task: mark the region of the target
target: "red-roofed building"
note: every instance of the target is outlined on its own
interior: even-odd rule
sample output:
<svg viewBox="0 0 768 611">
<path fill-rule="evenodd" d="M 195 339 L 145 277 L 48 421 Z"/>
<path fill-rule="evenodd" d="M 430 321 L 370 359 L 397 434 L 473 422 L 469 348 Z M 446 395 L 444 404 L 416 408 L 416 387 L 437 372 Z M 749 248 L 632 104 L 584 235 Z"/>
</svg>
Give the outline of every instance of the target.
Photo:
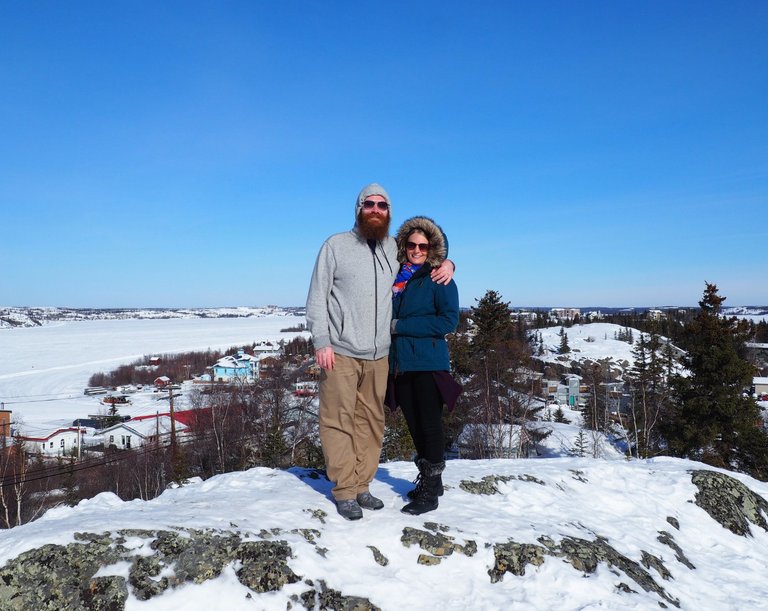
<svg viewBox="0 0 768 611">
<path fill-rule="evenodd" d="M 85 429 L 78 427 L 60 428 L 44 437 L 19 436 L 26 444 L 27 452 L 38 453 L 44 456 L 55 456 L 72 455 L 76 453 L 82 444 L 82 439 Z"/>
<path fill-rule="evenodd" d="M 171 420 L 169 412 L 139 416 L 104 429 L 98 433 L 103 439 L 104 448 L 130 449 L 143 446 L 150 443 L 160 442 L 165 445 L 170 444 L 171 428 Z M 174 411 L 175 430 L 176 434 L 182 437 L 186 436 L 188 428 L 193 428 L 201 417 L 210 417 L 210 408 Z"/>
</svg>

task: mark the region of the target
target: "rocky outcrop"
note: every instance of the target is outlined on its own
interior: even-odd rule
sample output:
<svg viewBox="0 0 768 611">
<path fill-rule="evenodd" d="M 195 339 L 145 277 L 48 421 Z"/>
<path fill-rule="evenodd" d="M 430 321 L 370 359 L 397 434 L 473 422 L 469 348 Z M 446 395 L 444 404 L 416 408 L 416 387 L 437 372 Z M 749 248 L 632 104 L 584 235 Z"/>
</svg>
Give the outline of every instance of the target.
<svg viewBox="0 0 768 611">
<path fill-rule="evenodd" d="M 497 486 L 500 483 L 506 483 L 513 480 L 535 483 L 541 485 L 546 484 L 535 476 L 527 475 L 520 475 L 515 477 L 511 476 L 489 475 L 484 477 L 478 482 L 467 480 L 462 480 L 459 485 L 461 489 L 472 494 L 487 495 L 499 494 L 499 490 Z"/>
<path fill-rule="evenodd" d="M 256 599 L 259 594 L 282 591 L 289 608 L 369 610 L 378 609 L 370 600 L 331 588 L 320 575 L 297 575 L 290 566 L 292 559 L 313 551 L 324 559 L 339 551 L 323 537 L 337 524 L 326 525 L 327 513 L 314 507 L 301 512 L 312 519 L 312 528 L 271 528 L 244 532 L 233 522 L 227 530 L 176 528 L 157 530 L 121 530 L 105 533 L 75 533 L 73 542 L 66 545 L 47 545 L 22 553 L 0 568 L 0 611 L 104 610 L 121 611 L 129 600 L 152 600 L 180 587 L 216 579 L 225 569 L 249 590 L 248 598 Z M 404 562 L 423 566 L 417 570 L 441 571 L 441 564 L 481 562 L 491 585 L 521 577 L 552 561 L 562 562 L 587 578 L 602 567 L 615 577 L 613 591 L 622 595 L 643 593 L 662 607 L 686 605 L 683 595 L 673 587 L 681 572 L 697 570 L 675 538 L 690 542 L 690 523 L 663 513 L 654 517 L 669 530 L 650 530 L 647 551 L 636 546 L 640 538 L 623 547 L 601 535 L 598 528 L 573 521 L 561 524 L 569 532 L 548 535 L 533 533 L 534 540 L 519 541 L 520 534 L 486 531 L 479 542 L 485 553 L 479 553 L 477 531 L 470 535 L 450 525 L 426 521 L 422 527 L 398 527 L 400 547 L 392 545 L 398 535 L 391 533 L 378 541 L 359 541 L 363 554 L 354 557 L 356 562 L 367 560 L 372 571 L 382 571 L 382 578 L 402 570 Z M 730 533 L 713 524 L 718 537 L 748 536 L 752 525 L 768 530 L 768 502 L 738 480 L 719 471 L 691 471 L 691 480 L 697 491 L 691 500 Z M 519 490 L 510 490 L 511 482 L 525 482 L 517 488 L 536 492 L 582 490 L 591 479 L 581 470 L 559 471 L 559 481 L 551 477 L 545 481 L 527 474 L 483 476 L 479 481 L 462 480 L 458 488 L 473 495 L 519 495 Z M 484 500 L 475 496 L 468 502 L 504 507 L 504 496 Z M 573 537 L 575 528 L 588 534 Z"/>
<path fill-rule="evenodd" d="M 750 523 L 768 531 L 768 525 L 765 518 L 768 513 L 768 502 L 752 491 L 740 481 L 732 477 L 722 473 L 706 470 L 692 471 L 692 482 L 698 487 L 699 491 L 695 496 L 695 504 L 702 508 L 716 521 L 735 534 L 743 536 L 751 535 Z"/>
<path fill-rule="evenodd" d="M 525 575 L 525 565 L 541 566 L 547 556 L 563 558 L 575 569 L 587 574 L 594 573 L 600 563 L 619 570 L 646 591 L 655 593 L 666 602 L 678 607 L 680 602 L 670 596 L 641 565 L 615 550 L 606 540 L 599 538 L 593 541 L 571 537 L 564 537 L 558 544 L 549 537 L 539 537 L 540 545 L 511 542 L 494 545 L 495 564 L 488 572 L 493 583 L 501 581 L 506 572 L 519 576 Z M 643 562 L 649 568 L 653 567 L 665 579 L 670 579 L 670 574 L 660 559 L 643 551 Z M 623 582 L 616 586 L 626 592 L 633 591 Z"/>
<path fill-rule="evenodd" d="M 423 564 L 432 565 L 439 564 L 441 559 L 451 555 L 456 552 L 472 557 L 477 551 L 477 544 L 471 540 L 462 545 L 455 542 L 455 537 L 442 534 L 441 530 L 447 530 L 446 526 L 441 528 L 433 523 L 429 523 L 434 532 L 407 527 L 403 529 L 401 541 L 406 548 L 415 545 L 432 555 L 420 555 L 416 562 Z"/>
<path fill-rule="evenodd" d="M 6 611 L 51 610 L 94 610 L 117 611 L 123 609 L 130 591 L 138 600 L 147 600 L 186 583 L 200 583 L 218 577 L 226 565 L 238 566 L 235 572 L 239 581 L 255 593 L 274 591 L 301 579 L 288 566 L 287 561 L 291 556 L 291 549 L 285 541 L 248 540 L 232 532 L 215 532 L 181 529 L 174 531 L 123 530 L 113 534 L 77 533 L 76 542 L 66 545 L 47 545 L 21 554 L 0 570 L 0 609 Z M 347 609 L 376 609 L 367 600 L 348 596 L 308 582 L 312 587 L 302 599 L 312 600 L 312 608 Z M 129 579 L 119 576 L 95 577 L 98 570 L 121 562 L 130 562 Z M 311 542 L 319 532 L 307 530 L 299 533 Z M 137 547 L 142 549 L 141 555 L 136 553 Z"/>
<path fill-rule="evenodd" d="M 293 596 L 292 600 L 307 609 L 326 611 L 326 610 L 343 611 L 380 611 L 380 608 L 374 605 L 366 598 L 353 596 L 345 596 L 337 590 L 329 588 L 324 580 L 318 580 L 317 585 L 310 580 L 306 580 L 307 585 L 313 586 L 313 589 L 307 590 L 299 596 Z"/>
</svg>

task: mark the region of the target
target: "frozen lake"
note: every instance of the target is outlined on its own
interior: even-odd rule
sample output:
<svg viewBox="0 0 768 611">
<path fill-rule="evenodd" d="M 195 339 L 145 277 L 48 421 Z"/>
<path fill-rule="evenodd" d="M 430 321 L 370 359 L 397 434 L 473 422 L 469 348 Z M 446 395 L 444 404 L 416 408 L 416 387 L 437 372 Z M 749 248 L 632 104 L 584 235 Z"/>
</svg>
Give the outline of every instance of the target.
<svg viewBox="0 0 768 611">
<path fill-rule="evenodd" d="M 304 317 L 284 316 L 265 316 L 250 318 L 174 319 L 154 320 L 102 320 L 70 322 L 31 328 L 0 329 L 0 402 L 13 412 L 13 419 L 27 436 L 46 434 L 57 427 L 71 425 L 73 419 L 95 413 L 102 407 L 98 397 L 83 396 L 83 390 L 92 374 L 113 369 L 122 364 L 127 364 L 145 355 L 227 348 L 263 340 L 289 340 L 302 333 L 280 333 L 281 329 L 293 327 L 305 322 Z M 129 413 L 134 416 L 147 410 L 142 408 Z"/>
</svg>

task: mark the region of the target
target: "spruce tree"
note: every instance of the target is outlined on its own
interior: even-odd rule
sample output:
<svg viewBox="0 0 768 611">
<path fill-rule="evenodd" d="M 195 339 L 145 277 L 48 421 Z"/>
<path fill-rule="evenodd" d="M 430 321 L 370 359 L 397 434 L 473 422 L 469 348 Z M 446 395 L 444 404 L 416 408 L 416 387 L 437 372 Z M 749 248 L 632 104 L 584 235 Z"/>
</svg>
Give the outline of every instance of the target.
<svg viewBox="0 0 768 611">
<path fill-rule="evenodd" d="M 579 432 L 574 440 L 574 445 L 571 450 L 571 454 L 578 457 L 585 457 L 589 450 L 589 443 L 586 435 L 584 429 L 580 429 Z"/>
<path fill-rule="evenodd" d="M 675 399 L 671 416 L 665 427 L 669 448 L 673 455 L 692 458 L 717 466 L 746 472 L 760 479 L 768 478 L 768 441 L 757 405 L 751 398 L 742 395 L 744 389 L 750 386 L 754 369 L 743 357 L 748 325 L 734 317 L 726 318 L 721 315 L 722 305 L 726 298 L 719 295 L 716 285 L 707 283 L 698 314 L 686 325 L 683 346 L 688 351 L 683 363 L 690 374 L 687 378 L 677 374 L 673 379 Z"/>
<path fill-rule="evenodd" d="M 635 452 L 638 457 L 648 457 L 657 453 L 661 444 L 658 426 L 664 414 L 667 397 L 667 386 L 663 360 L 660 354 L 661 348 L 660 338 L 653 332 L 649 334 L 641 334 L 632 351 L 634 363 L 627 375 L 630 387 L 630 434 L 635 444 Z"/>
<path fill-rule="evenodd" d="M 496 344 L 510 339 L 513 335 L 513 321 L 511 315 L 511 309 L 508 303 L 502 301 L 500 294 L 493 290 L 488 290 L 483 297 L 477 300 L 477 305 L 472 307 L 471 314 L 474 331 L 473 346 L 475 353 L 483 353 Z"/>
<path fill-rule="evenodd" d="M 458 347 L 466 351 L 460 354 L 460 361 L 465 368 L 462 382 L 466 391 L 461 398 L 465 409 L 457 411 L 457 427 L 466 422 L 480 426 L 476 456 L 483 457 L 504 450 L 495 432 L 504 430 L 497 425 L 525 425 L 542 407 L 535 402 L 532 380 L 528 374 L 532 352 L 532 347 L 522 322 L 514 323 L 509 304 L 504 302 L 496 291 L 488 290 L 471 310 L 472 325 L 468 335 L 471 339 L 468 345 L 457 342 Z M 527 431 L 528 437 L 536 441 L 542 436 L 531 427 Z"/>
<path fill-rule="evenodd" d="M 560 342 L 558 350 L 559 354 L 566 354 L 570 352 L 570 348 L 568 342 L 568 338 L 563 326 L 559 332 Z"/>
</svg>

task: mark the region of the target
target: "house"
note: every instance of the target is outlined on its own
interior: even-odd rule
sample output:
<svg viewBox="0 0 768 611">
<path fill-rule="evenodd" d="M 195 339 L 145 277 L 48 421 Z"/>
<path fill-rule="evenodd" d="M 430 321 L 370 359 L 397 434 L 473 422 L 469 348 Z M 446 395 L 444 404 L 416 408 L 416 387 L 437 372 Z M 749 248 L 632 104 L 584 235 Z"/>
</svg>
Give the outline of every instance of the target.
<svg viewBox="0 0 768 611">
<path fill-rule="evenodd" d="M 18 436 L 20 440 L 24 441 L 29 452 L 36 453 L 46 456 L 54 456 L 73 455 L 77 453 L 82 446 L 82 439 L 85 429 L 81 427 L 70 427 L 66 428 L 60 428 L 44 437 Z"/>
<path fill-rule="evenodd" d="M 650 309 L 647 311 L 647 315 L 648 319 L 653 320 L 659 320 L 663 318 L 665 313 L 661 310 L 655 309 Z"/>
<path fill-rule="evenodd" d="M 258 357 L 267 356 L 275 357 L 280 355 L 282 350 L 279 343 L 263 340 L 258 342 L 254 343 L 252 351 L 254 356 Z"/>
<path fill-rule="evenodd" d="M 293 395 L 297 397 L 313 397 L 317 395 L 319 391 L 318 385 L 318 381 L 299 381 L 294 384 L 294 388 Z"/>
<path fill-rule="evenodd" d="M 626 410 L 629 404 L 629 395 L 624 392 L 624 382 L 600 382 L 601 390 L 605 395 L 607 409 L 608 409 L 612 412 L 622 412 Z"/>
<path fill-rule="evenodd" d="M 242 350 L 239 350 L 236 355 L 229 355 L 221 358 L 212 366 L 208 368 L 212 371 L 211 377 L 214 382 L 222 382 L 227 383 L 235 381 L 248 382 L 252 382 L 259 378 L 259 358 L 253 355 L 249 355 Z"/>
<path fill-rule="evenodd" d="M 550 311 L 550 316 L 558 320 L 564 321 L 569 320 L 573 320 L 580 315 L 580 309 L 576 308 L 552 308 Z"/>
<path fill-rule="evenodd" d="M 12 411 L 3 409 L 0 412 L 0 437 L 5 438 L 10 436 L 11 432 L 11 427 L 10 429 L 11 421 Z"/>
<path fill-rule="evenodd" d="M 104 429 L 97 435 L 102 438 L 104 448 L 123 449 L 130 449 L 140 447 L 152 443 L 159 442 L 167 446 L 170 442 L 171 434 L 171 419 L 169 413 L 159 414 L 139 416 Z M 183 435 L 188 427 L 174 413 L 175 431 L 177 435 Z"/>
<path fill-rule="evenodd" d="M 171 384 L 171 379 L 167 376 L 160 376 L 154 379 L 154 386 L 157 388 L 164 388 Z"/>
<path fill-rule="evenodd" d="M 588 386 L 582 384 L 580 376 L 573 374 L 567 374 L 560 380 L 547 380 L 542 383 L 542 390 L 545 400 L 563 405 L 567 405 L 575 409 L 582 409 L 586 404 L 590 395 Z"/>
<path fill-rule="evenodd" d="M 462 429 L 456 440 L 455 449 L 458 458 L 482 456 L 488 458 L 525 458 L 536 456 L 536 450 L 532 439 L 524 427 L 517 424 L 467 424 Z"/>
<path fill-rule="evenodd" d="M 754 377 L 753 380 L 754 394 L 759 397 L 763 396 L 768 395 L 768 377 Z"/>
</svg>

